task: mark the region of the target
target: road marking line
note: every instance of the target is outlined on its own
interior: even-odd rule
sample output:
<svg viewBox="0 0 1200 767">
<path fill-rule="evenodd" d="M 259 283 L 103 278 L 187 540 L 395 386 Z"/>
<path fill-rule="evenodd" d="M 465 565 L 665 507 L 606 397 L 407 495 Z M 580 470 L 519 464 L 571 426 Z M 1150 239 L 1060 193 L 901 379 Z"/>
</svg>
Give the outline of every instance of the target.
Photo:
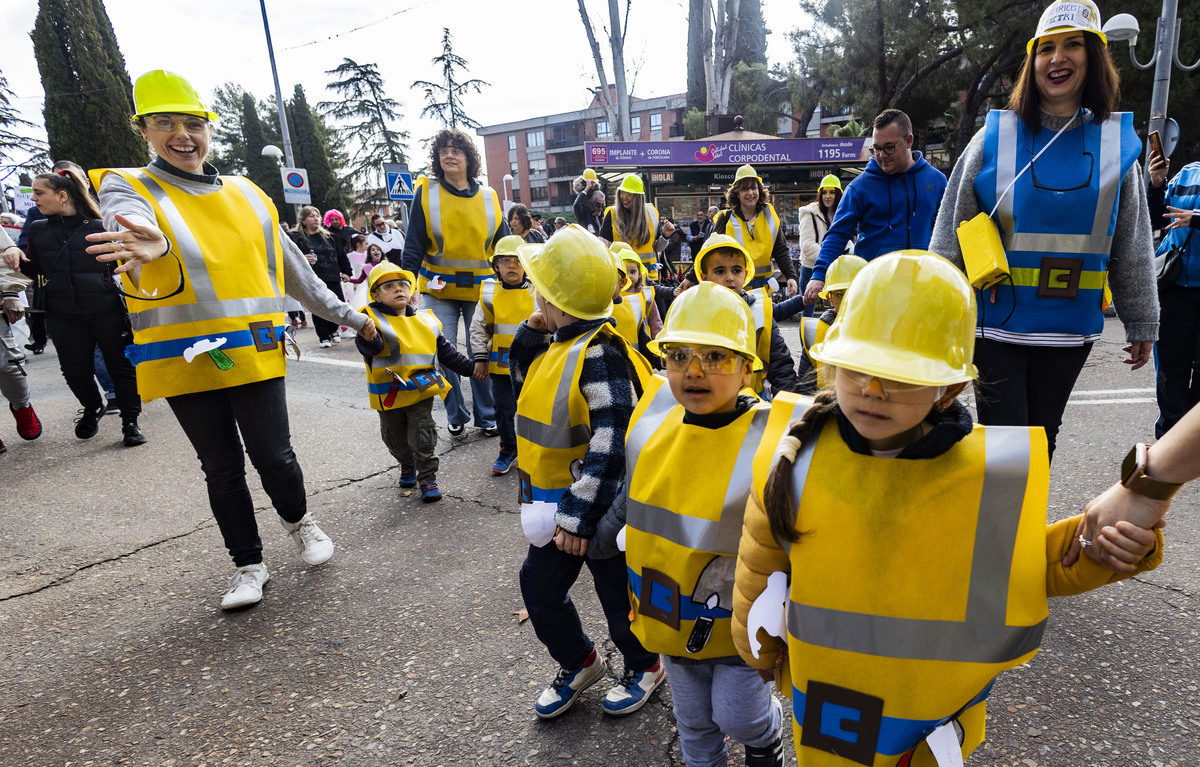
<svg viewBox="0 0 1200 767">
<path fill-rule="evenodd" d="M 1077 390 L 1072 392 L 1071 397 L 1082 396 L 1106 395 L 1119 394 L 1133 394 L 1154 393 L 1156 388 L 1127 388 L 1125 389 L 1093 390 Z"/>
<path fill-rule="evenodd" d="M 335 359 L 306 356 L 302 356 L 299 361 L 304 362 L 312 362 L 329 365 L 353 368 L 363 370 L 363 362 L 353 362 Z M 290 358 L 289 361 L 296 361 Z"/>
<path fill-rule="evenodd" d="M 1132 403 L 1153 403 L 1157 401 L 1153 398 L 1115 398 L 1111 399 L 1083 400 L 1069 400 L 1068 405 L 1090 405 L 1109 404 Z"/>
</svg>

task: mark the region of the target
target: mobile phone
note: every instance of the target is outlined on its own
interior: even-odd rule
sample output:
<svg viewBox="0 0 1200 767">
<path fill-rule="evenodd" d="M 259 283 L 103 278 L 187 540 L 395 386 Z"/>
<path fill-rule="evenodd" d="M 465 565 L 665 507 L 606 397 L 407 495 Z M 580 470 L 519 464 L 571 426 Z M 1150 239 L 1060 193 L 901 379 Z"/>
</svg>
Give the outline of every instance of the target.
<svg viewBox="0 0 1200 767">
<path fill-rule="evenodd" d="M 1153 131 L 1149 134 L 1148 138 L 1152 153 L 1156 153 L 1165 158 L 1165 154 L 1163 148 L 1160 135 L 1158 131 Z"/>
</svg>

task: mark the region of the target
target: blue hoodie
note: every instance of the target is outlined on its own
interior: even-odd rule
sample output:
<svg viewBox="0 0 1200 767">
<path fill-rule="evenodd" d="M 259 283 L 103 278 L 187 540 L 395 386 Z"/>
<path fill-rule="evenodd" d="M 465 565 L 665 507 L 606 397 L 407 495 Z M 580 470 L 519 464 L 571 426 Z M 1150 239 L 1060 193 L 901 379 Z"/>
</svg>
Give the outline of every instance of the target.
<svg viewBox="0 0 1200 767">
<path fill-rule="evenodd" d="M 915 163 L 904 174 L 888 175 L 881 170 L 874 159 L 870 160 L 864 172 L 846 187 L 833 221 L 822 242 L 811 279 L 824 281 L 827 268 L 843 251 L 848 240 L 857 232 L 855 254 L 869 261 L 881 254 L 909 248 L 926 249 L 931 239 L 934 219 L 947 185 L 946 176 L 927 162 L 920 152 L 914 152 Z"/>
</svg>

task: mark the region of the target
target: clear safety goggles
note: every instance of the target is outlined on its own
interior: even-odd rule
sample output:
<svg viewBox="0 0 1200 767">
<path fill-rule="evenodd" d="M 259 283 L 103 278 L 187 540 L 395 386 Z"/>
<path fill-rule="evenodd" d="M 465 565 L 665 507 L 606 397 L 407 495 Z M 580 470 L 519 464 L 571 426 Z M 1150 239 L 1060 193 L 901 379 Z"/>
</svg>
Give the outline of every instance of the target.
<svg viewBox="0 0 1200 767">
<path fill-rule="evenodd" d="M 665 367 L 669 371 L 679 372 L 688 370 L 693 359 L 697 361 L 704 372 L 718 374 L 734 374 L 737 370 L 737 361 L 744 358 L 732 351 L 718 348 L 699 348 L 675 346 L 663 349 L 663 358 Z"/>
<path fill-rule="evenodd" d="M 865 395 L 873 381 L 877 383 L 884 400 L 900 403 L 919 402 L 930 397 L 926 390 L 933 390 L 935 400 L 941 398 L 945 391 L 945 387 L 933 387 L 926 385 L 901 382 L 843 368 L 837 368 L 837 376 L 844 376 L 848 384 L 853 388 L 859 389 L 861 393 Z"/>
<path fill-rule="evenodd" d="M 170 133 L 177 132 L 181 127 L 190 134 L 201 135 L 207 132 L 209 122 L 200 117 L 188 116 L 171 116 L 157 115 L 145 118 L 145 124 L 155 131 Z"/>
</svg>

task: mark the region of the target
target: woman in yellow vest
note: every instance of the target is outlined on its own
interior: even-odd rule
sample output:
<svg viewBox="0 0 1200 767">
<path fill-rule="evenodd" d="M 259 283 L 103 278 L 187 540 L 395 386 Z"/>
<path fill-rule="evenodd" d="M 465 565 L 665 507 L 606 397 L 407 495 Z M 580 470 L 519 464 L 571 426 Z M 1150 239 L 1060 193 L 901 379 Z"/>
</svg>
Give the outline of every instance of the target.
<svg viewBox="0 0 1200 767">
<path fill-rule="evenodd" d="M 877 257 L 855 277 L 829 335 L 811 351 L 833 378 L 833 390 L 822 393 L 800 421 L 768 429 L 753 462 L 753 491 L 746 510 L 735 579 L 733 636 L 742 657 L 768 677 L 778 669 L 780 689 L 791 698 L 799 766 L 948 767 L 972 752 L 983 741 L 986 698 L 998 673 L 1026 663 L 1037 651 L 1048 616 L 1047 596 L 1077 594 L 1157 566 L 1162 557 L 1162 533 L 1123 523 L 1086 544 L 1106 550 L 1120 575 L 1085 557 L 1068 567 L 1062 561 L 1077 536 L 1082 515 L 1047 526 L 1048 458 L 1041 428 L 977 426 L 956 397 L 977 374 L 972 359 L 975 325 L 974 293 L 960 271 L 943 258 L 918 250 Z"/>
<path fill-rule="evenodd" d="M 417 275 L 423 305 L 431 310 L 443 325 L 445 336 L 456 343 L 461 320 L 467 331 L 467 357 L 473 357 L 469 329 L 480 295 L 480 285 L 493 275 L 490 259 L 499 240 L 511 233 L 502 216 L 499 198 L 492 188 L 476 180 L 483 167 L 472 137 L 456 129 L 448 128 L 439 131 L 431 141 L 430 160 L 433 176 L 419 179 L 411 207 L 401 266 Z M 450 434 L 462 434 L 474 411 L 474 425 L 490 436 L 498 435 L 490 382 L 471 379 L 472 406 L 467 408 L 456 373 L 445 371 L 452 388 L 445 402 Z"/>
<path fill-rule="evenodd" d="M 157 156 L 146 168 L 92 170 L 107 233 L 89 235 L 89 252 L 102 261 L 119 261 L 135 340 L 126 353 L 136 366 L 139 393 L 144 400 L 165 398 L 200 458 L 208 488 L 210 504 L 237 571 L 222 601 L 223 610 L 260 602 L 267 573 L 244 469 L 243 442 L 286 531 L 292 536 L 306 564 L 317 565 L 331 558 L 334 546 L 307 510 L 303 476 L 290 443 L 285 393 L 284 293 L 291 295 L 316 314 L 366 333 L 374 333 L 370 320 L 348 307 L 317 278 L 301 251 L 280 230 L 276 207 L 258 187 L 239 176 L 221 176 L 206 160 L 216 114 L 208 109 L 185 78 L 160 69 L 141 75 L 134 88 L 135 123 Z"/>
<path fill-rule="evenodd" d="M 599 236 L 608 242 L 625 242 L 638 255 L 645 266 L 651 280 L 658 280 L 658 265 L 656 251 L 660 228 L 659 213 L 655 206 L 645 201 L 645 190 L 643 180 L 633 173 L 624 177 L 617 191 L 617 204 L 605 209 Z"/>
</svg>

